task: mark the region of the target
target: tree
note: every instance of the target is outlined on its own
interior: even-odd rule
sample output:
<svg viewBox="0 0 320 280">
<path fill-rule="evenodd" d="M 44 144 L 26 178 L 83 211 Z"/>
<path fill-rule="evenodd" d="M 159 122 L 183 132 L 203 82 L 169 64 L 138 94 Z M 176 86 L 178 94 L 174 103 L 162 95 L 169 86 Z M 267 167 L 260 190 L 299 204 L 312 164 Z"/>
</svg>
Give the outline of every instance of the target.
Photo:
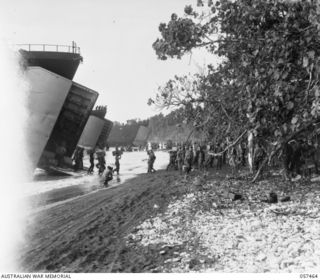
<svg viewBox="0 0 320 280">
<path fill-rule="evenodd" d="M 185 7 L 185 16 L 180 18 L 174 14 L 168 24 L 160 23 L 161 38 L 156 40 L 153 45 L 159 59 L 179 58 L 196 48 L 205 47 L 210 53 L 223 57 L 223 62 L 216 68 L 209 65 L 209 73 L 200 82 L 207 109 L 205 113 L 212 112 L 209 108 L 218 109 L 219 105 L 227 118 L 235 127 L 236 131 L 249 129 L 259 138 L 264 140 L 264 146 L 269 147 L 271 143 L 276 143 L 268 153 L 273 155 L 275 150 L 279 151 L 286 142 L 300 134 L 312 131 L 313 124 L 319 121 L 320 114 L 320 98 L 319 79 L 320 65 L 319 6 L 313 1 L 240 0 L 236 1 L 221 0 L 214 3 L 210 1 L 205 5 L 202 0 L 197 2 L 202 11 L 198 12 L 190 6 Z M 213 121 L 211 130 L 224 131 L 218 122 Z"/>
</svg>

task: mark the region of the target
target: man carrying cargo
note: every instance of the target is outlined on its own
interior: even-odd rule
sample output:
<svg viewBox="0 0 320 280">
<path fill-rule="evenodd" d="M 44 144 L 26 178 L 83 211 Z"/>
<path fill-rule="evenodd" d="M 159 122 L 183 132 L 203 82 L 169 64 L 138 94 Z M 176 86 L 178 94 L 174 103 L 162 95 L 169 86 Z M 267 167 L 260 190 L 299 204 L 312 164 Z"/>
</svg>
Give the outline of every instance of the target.
<svg viewBox="0 0 320 280">
<path fill-rule="evenodd" d="M 73 157 L 74 162 L 75 162 L 74 166 L 73 166 L 75 171 L 82 170 L 83 168 L 83 155 L 84 157 L 83 153 L 84 149 L 80 147 L 77 147 Z"/>
<path fill-rule="evenodd" d="M 109 167 L 108 165 L 106 175 L 105 177 L 104 186 L 108 187 L 106 186 L 108 186 L 108 182 L 112 180 L 113 178 L 113 169 L 110 165 Z"/>
</svg>

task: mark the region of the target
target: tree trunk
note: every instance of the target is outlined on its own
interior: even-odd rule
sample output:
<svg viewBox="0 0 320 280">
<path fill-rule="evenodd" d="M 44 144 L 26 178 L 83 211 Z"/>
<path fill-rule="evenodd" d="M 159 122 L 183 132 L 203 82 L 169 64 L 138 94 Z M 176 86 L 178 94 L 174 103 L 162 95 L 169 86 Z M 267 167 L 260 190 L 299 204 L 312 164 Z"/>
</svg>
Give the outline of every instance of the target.
<svg viewBox="0 0 320 280">
<path fill-rule="evenodd" d="M 248 134 L 248 162 L 250 170 L 250 173 L 253 173 L 253 149 L 254 151 L 253 139 L 254 139 L 252 131 L 249 131 Z"/>
</svg>

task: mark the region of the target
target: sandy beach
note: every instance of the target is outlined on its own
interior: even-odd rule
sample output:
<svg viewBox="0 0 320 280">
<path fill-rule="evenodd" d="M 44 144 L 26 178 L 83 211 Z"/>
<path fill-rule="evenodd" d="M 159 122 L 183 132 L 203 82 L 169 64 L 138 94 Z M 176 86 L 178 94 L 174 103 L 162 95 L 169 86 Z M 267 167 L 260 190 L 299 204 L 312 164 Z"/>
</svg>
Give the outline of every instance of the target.
<svg viewBox="0 0 320 280">
<path fill-rule="evenodd" d="M 177 173 L 167 173 L 162 170 L 153 174 L 144 174 L 129 180 L 115 188 L 106 188 L 55 206 L 38 211 L 29 217 L 30 224 L 26 245 L 21 254 L 21 264 L 24 271 L 32 272 L 37 271 L 72 272 L 108 272 L 112 270 L 112 263 L 124 246 L 123 237 L 130 233 L 130 231 L 142 221 L 149 217 L 167 204 L 173 196 L 180 192 L 171 186 L 176 182 Z"/>
<path fill-rule="evenodd" d="M 320 189 L 317 183 L 298 182 L 290 186 L 278 176 L 271 176 L 255 184 L 248 183 L 246 176 L 240 174 L 235 178 L 226 177 L 230 169 L 221 171 L 212 170 L 208 173 L 195 171 L 186 179 L 176 171 L 158 171 L 153 174 L 142 174 L 115 187 L 102 189 L 47 207 L 41 207 L 35 212 L 29 215 L 26 242 L 20 254 L 21 271 L 26 272 L 210 272 L 290 272 L 317 271 L 320 265 L 319 216 Z M 275 191 L 281 198 L 290 196 L 290 201 L 274 204 L 262 203 L 261 199 L 271 190 Z M 231 193 L 240 193 L 245 199 L 235 200 Z M 306 183 L 309 189 L 306 193 Z"/>
</svg>

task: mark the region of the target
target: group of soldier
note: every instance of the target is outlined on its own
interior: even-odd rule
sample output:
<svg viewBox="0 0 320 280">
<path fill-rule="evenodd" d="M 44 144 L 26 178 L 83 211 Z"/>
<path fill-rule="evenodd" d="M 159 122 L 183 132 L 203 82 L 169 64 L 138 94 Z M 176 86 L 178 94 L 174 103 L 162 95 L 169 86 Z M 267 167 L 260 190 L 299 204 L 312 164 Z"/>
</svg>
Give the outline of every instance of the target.
<svg viewBox="0 0 320 280">
<path fill-rule="evenodd" d="M 211 144 L 195 143 L 191 144 L 182 144 L 178 145 L 177 149 L 169 151 L 170 156 L 169 163 L 166 170 L 179 170 L 180 173 L 184 173 L 188 174 L 192 169 L 206 170 L 209 168 L 216 167 L 217 169 L 221 169 L 223 165 L 227 163 L 227 159 L 229 158 L 235 161 L 234 156 L 236 157 L 239 155 L 241 160 L 245 165 L 245 161 L 241 157 L 244 153 L 242 151 L 242 147 L 238 147 L 241 149 L 239 153 L 234 149 L 231 151 L 225 150 L 224 144 L 219 144 L 215 146 Z"/>
<path fill-rule="evenodd" d="M 318 164 L 320 157 L 320 152 L 318 148 L 318 142 L 316 141 L 312 142 L 311 140 L 306 141 L 306 140 L 297 139 L 299 140 L 292 140 L 285 144 L 283 151 L 284 163 L 284 167 L 287 176 L 291 177 L 293 175 L 305 175 L 303 169 L 308 169 L 309 166 L 313 166 L 315 173 L 319 174 Z"/>
<path fill-rule="evenodd" d="M 104 149 L 92 149 L 87 151 L 89 156 L 90 166 L 87 172 L 89 174 L 93 174 L 95 166 L 98 169 L 98 173 L 101 177 L 105 173 L 104 185 L 108 187 L 108 183 L 113 179 L 113 173 L 117 173 L 118 176 L 120 172 L 120 161 L 123 150 L 116 147 L 115 151 L 112 153 L 115 159 L 114 163 L 115 167 L 114 168 L 110 166 L 106 166 L 106 162 L 105 157 L 106 157 L 106 153 Z M 75 171 L 81 170 L 83 169 L 83 165 L 84 149 L 78 146 L 73 157 L 74 164 L 73 166 Z M 148 166 L 147 173 L 151 173 L 155 172 L 154 165 L 156 158 L 154 151 L 151 149 L 147 150 L 148 160 Z M 99 162 L 95 165 L 95 158 Z"/>
<path fill-rule="evenodd" d="M 215 168 L 219 171 L 224 166 L 230 166 L 232 173 L 237 172 L 239 168 L 249 165 L 252 172 L 258 171 L 267 155 L 266 149 L 260 141 L 256 141 L 254 145 L 245 141 L 239 141 L 239 143 L 233 144 L 231 139 L 228 139 L 224 142 L 218 143 L 214 145 L 211 143 L 187 143 L 178 144 L 176 149 L 169 151 L 170 157 L 167 170 L 179 170 L 179 172 L 188 174 L 190 171 L 196 169 L 205 171 L 211 168 Z M 318 173 L 318 162 L 320 158 L 320 152 L 317 144 L 310 141 L 292 140 L 284 146 L 283 152 L 270 165 L 284 164 L 285 171 L 291 176 L 304 173 L 301 168 L 309 162 L 313 166 L 316 173 Z M 251 156 L 251 163 L 249 158 Z"/>
<path fill-rule="evenodd" d="M 120 172 L 120 161 L 122 153 L 118 148 L 117 146 L 116 149 L 113 153 L 113 155 L 115 158 L 115 168 L 108 166 L 106 168 L 106 163 L 105 156 L 106 158 L 106 153 L 103 149 L 99 149 L 95 150 L 93 149 L 88 151 L 89 156 L 90 166 L 88 170 L 88 174 L 92 174 L 96 165 L 97 170 L 98 168 L 98 173 L 101 177 L 105 171 L 106 170 L 105 178 L 104 183 L 105 186 L 108 186 L 108 182 L 112 180 L 114 175 L 112 174 L 117 173 L 118 176 Z M 95 155 L 98 162 L 95 166 L 95 163 Z"/>
<path fill-rule="evenodd" d="M 183 143 L 177 146 L 177 148 L 169 151 L 170 157 L 167 170 L 179 170 L 180 174 L 184 173 L 189 174 L 191 170 L 197 169 L 205 171 L 211 168 L 215 168 L 220 171 L 224 165 L 231 167 L 232 173 L 236 172 L 240 167 L 245 167 L 248 163 L 252 170 L 250 171 L 258 171 L 267 154 L 265 148 L 260 142 L 256 142 L 254 146 L 245 141 L 240 141 L 236 144 L 229 144 L 233 142 L 227 138 L 227 141 L 215 144 L 209 143 Z M 293 140 L 285 144 L 281 157 L 287 175 L 296 175 L 302 173 L 301 168 L 308 158 L 315 168 L 316 173 L 318 173 L 318 162 L 320 154 L 316 144 L 310 142 Z M 88 152 L 90 159 L 90 166 L 88 170 L 88 174 L 92 174 L 95 166 L 98 170 L 98 174 L 102 176 L 107 168 L 104 184 L 107 186 L 109 181 L 113 180 L 113 174 L 116 173 L 119 175 L 120 169 L 120 160 L 123 152 L 117 146 L 113 154 L 115 158 L 115 169 L 110 166 L 106 167 L 105 153 L 104 149 L 90 150 Z M 77 148 L 73 158 L 75 170 L 83 169 L 83 158 L 84 148 Z M 151 149 L 147 149 L 148 161 L 148 167 L 147 172 L 151 173 L 155 172 L 154 165 L 156 158 L 154 151 Z M 252 162 L 250 163 L 249 157 L 250 153 L 252 157 Z M 95 155 L 98 163 L 95 165 Z"/>
<path fill-rule="evenodd" d="M 178 145 L 177 149 L 169 152 L 170 156 L 169 163 L 166 170 L 179 170 L 179 172 L 188 174 L 191 170 L 196 169 L 205 171 L 211 168 L 216 168 L 217 170 L 221 170 L 223 166 L 227 165 L 231 167 L 232 172 L 236 171 L 239 167 L 247 165 L 247 156 L 248 148 L 246 142 L 241 142 L 228 148 L 229 141 L 219 143 L 215 145 L 211 143 L 204 143 L 182 144 Z M 265 151 L 258 143 L 254 148 L 254 169 L 258 169 L 265 155 Z"/>
</svg>

